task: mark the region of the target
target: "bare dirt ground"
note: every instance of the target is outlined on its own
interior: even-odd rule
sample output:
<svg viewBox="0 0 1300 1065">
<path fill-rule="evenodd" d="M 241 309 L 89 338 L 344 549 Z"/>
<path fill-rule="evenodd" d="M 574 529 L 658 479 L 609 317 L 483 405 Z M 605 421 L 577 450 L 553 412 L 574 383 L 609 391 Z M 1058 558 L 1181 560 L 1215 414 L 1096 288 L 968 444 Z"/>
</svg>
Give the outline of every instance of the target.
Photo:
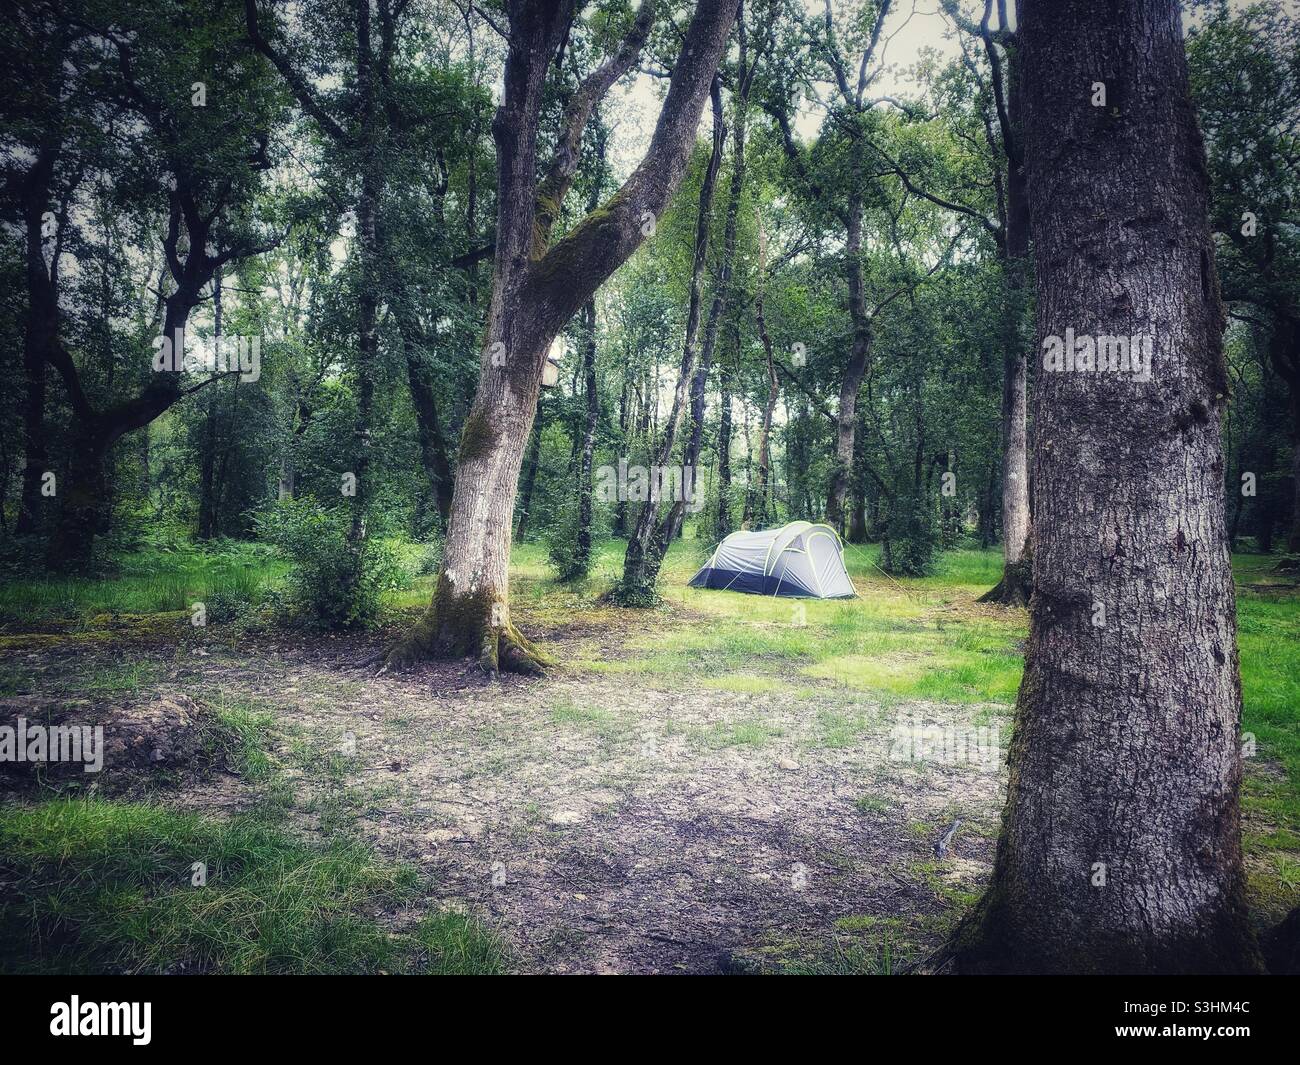
<svg viewBox="0 0 1300 1065">
<path fill-rule="evenodd" d="M 371 649 L 354 640 L 272 635 L 251 641 L 192 636 L 178 623 L 175 643 L 160 654 L 157 639 L 121 642 L 40 637 L 7 650 L 32 678 L 78 687 L 138 663 L 143 683 L 125 695 L 101 691 L 98 700 L 190 697 L 212 706 L 243 709 L 265 722 L 264 741 L 298 829 L 310 835 L 345 830 L 387 856 L 414 864 L 429 884 L 424 906 L 463 906 L 503 932 L 518 970 L 560 972 L 701 972 L 837 965 L 848 955 L 894 969 L 929 952 L 988 877 L 1005 781 L 1003 762 L 900 759 L 894 728 L 901 720 L 966 730 L 1007 709 L 907 703 L 888 706 L 834 684 L 749 694 L 702 687 L 703 676 L 594 673 L 569 664 L 545 679 L 489 678 L 467 664 L 445 665 L 395 677 L 354 666 Z M 255 802 L 267 783 L 220 770 L 157 797 L 214 814 L 233 812 Z M 577 629 L 547 633 L 548 647 L 564 662 L 593 633 Z M 934 842 L 959 817 L 962 823 L 943 859 L 935 857 Z M 607 632 L 602 653 L 618 658 L 619 638 Z M 420 916 L 415 908 L 389 917 L 399 925 Z"/>
</svg>

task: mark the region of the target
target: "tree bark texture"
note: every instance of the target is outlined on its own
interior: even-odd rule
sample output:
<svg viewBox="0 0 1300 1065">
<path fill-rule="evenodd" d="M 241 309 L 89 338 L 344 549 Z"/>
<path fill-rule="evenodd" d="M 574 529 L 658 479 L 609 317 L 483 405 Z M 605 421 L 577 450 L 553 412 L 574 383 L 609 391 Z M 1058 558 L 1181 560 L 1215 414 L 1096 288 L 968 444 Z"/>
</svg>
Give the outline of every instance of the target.
<svg viewBox="0 0 1300 1065">
<path fill-rule="evenodd" d="M 1220 414 L 1228 390 L 1221 337 L 1224 321 L 1207 218 L 1208 188 L 1204 149 L 1189 97 L 1178 6 L 1174 0 L 1114 5 L 1104 13 L 1083 0 L 1038 0 L 1023 5 L 1025 133 L 1037 286 L 1037 338 L 1090 334 L 1155 336 L 1150 380 L 1111 371 L 1041 372 L 1036 386 L 1033 461 L 1036 505 L 1030 640 L 1010 751 L 1010 789 L 991 887 L 957 938 L 962 971 L 1179 973 L 1253 971 L 1260 965 L 1246 920 L 1240 828 L 1240 692 L 1233 588 L 1225 537 Z M 1092 85 L 1106 84 L 1107 107 L 1091 106 Z"/>
</svg>

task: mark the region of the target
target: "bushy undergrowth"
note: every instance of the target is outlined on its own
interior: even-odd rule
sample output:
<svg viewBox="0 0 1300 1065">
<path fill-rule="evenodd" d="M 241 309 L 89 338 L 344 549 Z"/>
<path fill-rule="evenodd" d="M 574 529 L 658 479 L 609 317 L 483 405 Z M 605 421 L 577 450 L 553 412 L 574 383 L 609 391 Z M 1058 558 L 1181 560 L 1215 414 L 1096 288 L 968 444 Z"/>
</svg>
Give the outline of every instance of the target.
<svg viewBox="0 0 1300 1065">
<path fill-rule="evenodd" d="M 607 525 L 601 514 L 594 514 L 588 531 L 589 541 L 586 553 L 579 551 L 578 538 L 579 531 L 578 510 L 576 503 L 571 503 L 556 511 L 546 529 L 543 538 L 549 560 L 560 580 L 564 582 L 575 582 L 585 580 L 590 574 L 592 564 L 602 545 L 608 538 Z"/>
<path fill-rule="evenodd" d="M 387 541 L 368 538 L 357 546 L 348 540 L 349 516 L 343 508 L 326 509 L 310 499 L 284 500 L 257 518 L 258 533 L 278 547 L 291 564 L 289 605 L 300 619 L 323 628 L 344 629 L 368 626 L 377 618 L 384 593 L 403 586 L 405 573 L 394 549 Z"/>
<path fill-rule="evenodd" d="M 939 531 L 931 503 L 920 493 L 897 497 L 894 502 L 882 542 L 880 565 L 885 572 L 896 575 L 915 577 L 927 576 L 934 572 L 939 536 Z"/>
</svg>

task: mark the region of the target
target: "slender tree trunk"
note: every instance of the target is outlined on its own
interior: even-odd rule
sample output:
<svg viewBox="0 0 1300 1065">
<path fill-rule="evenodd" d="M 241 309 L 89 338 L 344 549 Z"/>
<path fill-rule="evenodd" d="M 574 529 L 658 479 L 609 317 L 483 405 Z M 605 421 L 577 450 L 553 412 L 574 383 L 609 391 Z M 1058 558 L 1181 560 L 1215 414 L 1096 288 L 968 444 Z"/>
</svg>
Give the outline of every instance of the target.
<svg viewBox="0 0 1300 1065">
<path fill-rule="evenodd" d="M 286 452 L 281 454 L 277 491 L 277 500 L 284 501 L 295 498 L 296 486 L 296 474 L 292 460 Z"/>
<path fill-rule="evenodd" d="M 1287 552 L 1293 554 L 1300 553 L 1300 320 L 1288 309 L 1287 313 L 1275 312 L 1269 342 L 1269 355 L 1271 364 L 1286 384 L 1292 449 L 1292 505 L 1287 545 Z M 1234 489 L 1240 500 L 1240 479 Z"/>
<path fill-rule="evenodd" d="M 539 411 L 532 428 L 523 484 L 519 518 L 514 537 L 518 542 L 524 542 L 527 538 L 527 528 L 540 461 L 541 437 L 545 422 L 544 412 L 539 403 Z"/>
<path fill-rule="evenodd" d="M 991 546 L 996 538 L 997 514 L 996 491 L 998 484 L 996 461 L 990 461 L 983 491 L 981 497 L 977 527 L 980 547 L 985 549 Z"/>
<path fill-rule="evenodd" d="M 861 258 L 862 236 L 862 205 L 860 191 L 850 194 L 845 251 L 849 296 L 849 309 L 854 329 L 849 356 L 841 379 L 836 424 L 836 446 L 826 508 L 827 522 L 843 536 L 845 529 L 845 504 L 853 463 L 858 397 L 869 363 L 874 338 L 866 308 Z"/>
<path fill-rule="evenodd" d="M 989 29 L 990 6 L 979 29 L 990 64 L 1002 151 L 1006 164 L 1006 206 L 1001 212 L 1002 233 L 1001 252 L 1005 289 L 1001 336 L 1004 359 L 1000 430 L 1002 453 L 1002 497 L 1001 516 L 1004 550 L 1003 579 L 980 600 L 1012 606 L 1027 606 L 1032 590 L 1032 564 L 1029 545 L 1031 529 L 1028 450 L 1027 362 L 1025 328 L 1030 260 L 1029 202 L 1024 159 L 1022 116 L 1024 106 L 1022 37 L 1010 28 L 1005 5 L 999 4 L 1001 45 Z M 1020 24 L 1019 3 L 1015 1 L 1016 25 Z"/>
<path fill-rule="evenodd" d="M 436 505 L 445 525 L 450 512 L 454 480 L 437 406 L 437 401 L 431 372 L 424 360 L 424 352 L 419 342 L 414 322 L 399 322 L 405 357 L 408 385 L 416 418 L 417 437 L 420 447 L 422 464 L 433 490 Z"/>
<path fill-rule="evenodd" d="M 753 518 L 762 526 L 768 522 L 771 473 L 770 439 L 774 414 L 779 396 L 778 380 L 775 368 L 772 343 L 766 327 L 764 298 L 765 294 L 764 275 L 766 267 L 766 238 L 758 218 L 759 247 L 760 251 L 755 297 L 755 324 L 764 350 L 768 387 L 768 392 L 761 423 L 759 439 L 755 513 L 747 516 L 747 520 Z"/>
<path fill-rule="evenodd" d="M 586 403 L 578 476 L 578 507 L 574 567 L 574 572 L 585 576 L 589 570 L 592 550 L 593 494 L 593 468 L 596 434 L 599 418 L 599 400 L 596 370 L 596 308 L 594 300 L 589 300 L 584 309 L 583 372 Z"/>
<path fill-rule="evenodd" d="M 706 322 L 701 353 L 691 386 L 691 430 L 683 455 L 683 477 L 689 470 L 695 492 L 699 492 L 698 463 L 702 448 L 707 386 L 722 316 L 732 296 L 732 277 L 736 246 L 739 208 L 746 176 L 746 148 L 748 104 L 755 66 L 748 62 L 748 42 L 741 3 L 738 7 L 737 35 L 739 43 L 738 84 L 733 100 L 735 112 L 731 176 L 722 250 L 715 289 Z M 688 501 L 683 498 L 674 501 L 656 534 L 660 558 L 671 540 L 681 536 Z M 714 94 L 715 130 L 722 127 L 720 95 Z"/>
<path fill-rule="evenodd" d="M 682 469 L 684 478 L 690 475 L 691 499 L 687 500 L 685 491 L 675 500 L 661 523 L 656 535 L 661 552 L 666 549 L 671 540 L 681 537 L 687 505 L 698 499 L 702 490 L 699 481 L 699 458 L 702 450 L 707 386 L 716 332 L 716 324 L 706 335 L 698 365 L 692 379 L 690 395 L 690 431 L 683 449 Z"/>
<path fill-rule="evenodd" d="M 585 417 L 582 428 L 578 464 L 578 503 L 574 555 L 571 576 L 586 578 L 590 568 L 592 548 L 593 500 L 593 469 L 596 437 L 600 411 L 596 366 L 597 344 L 597 314 L 594 296 L 583 307 L 583 328 L 582 369 L 585 400 Z M 605 164 L 608 135 L 606 128 L 598 118 L 595 141 L 595 174 L 593 178 L 587 208 L 589 213 L 598 209 L 606 172 Z"/>
<path fill-rule="evenodd" d="M 362 160 L 361 187 L 356 206 L 357 240 L 359 270 L 358 293 L 358 355 L 356 373 L 356 415 L 352 469 L 355 479 L 348 543 L 355 560 L 349 580 L 360 581 L 360 558 L 366 536 L 369 504 L 373 494 L 370 475 L 375 372 L 378 360 L 377 318 L 381 275 L 377 234 L 377 215 L 385 184 L 381 148 L 379 82 L 372 51 L 369 0 L 357 0 L 357 79 L 360 98 L 358 129 Z"/>
<path fill-rule="evenodd" d="M 215 475 L 218 447 L 219 395 L 216 387 L 209 388 L 204 419 L 202 449 L 200 457 L 199 512 L 197 538 L 202 542 L 214 537 L 215 515 Z M 220 338 L 222 327 L 221 279 L 219 271 L 213 279 L 214 338 Z"/>
<path fill-rule="evenodd" d="M 629 417 L 630 407 L 630 358 L 624 360 L 624 370 L 619 403 L 619 420 L 620 440 L 624 443 L 624 453 L 630 452 L 631 437 L 629 431 L 630 421 Z M 620 495 L 615 507 L 612 533 L 616 537 L 623 537 L 627 535 L 627 500 Z"/>
<path fill-rule="evenodd" d="M 697 212 L 685 339 L 673 400 L 652 465 L 650 497 L 639 510 L 637 523 L 626 547 L 623 580 L 616 597 L 629 605 L 644 605 L 652 601 L 660 565 L 671 538 L 676 506 L 670 506 L 669 517 L 662 528 L 659 523 L 659 473 L 667 469 L 672 457 L 676 435 L 683 410 L 688 406 L 690 390 L 696 375 L 697 351 L 701 309 L 703 273 L 708 250 L 713 198 L 725 137 L 720 80 L 715 77 L 711 90 L 713 117 L 712 147 L 701 184 Z M 684 460 L 682 484 L 684 488 L 686 463 Z"/>
<path fill-rule="evenodd" d="M 213 535 L 215 505 L 213 501 L 217 446 L 217 426 L 218 416 L 217 391 L 213 387 L 209 392 L 204 418 L 200 460 L 199 493 L 199 509 L 197 539 L 203 541 L 211 539 Z"/>
<path fill-rule="evenodd" d="M 1036 390 L 1034 461 L 1036 517 L 1030 639 L 1010 753 L 1010 789 L 991 887 L 957 939 L 962 971 L 1110 973 L 1248 972 L 1260 968 L 1246 915 L 1240 828 L 1240 694 L 1233 587 L 1225 538 L 1220 414 L 1228 389 L 1221 337 L 1224 322 L 1207 219 L 1208 189 L 1204 150 L 1189 97 L 1178 4 L 1173 0 L 1114 6 L 1104 13 L 1084 0 L 1041 0 L 1023 5 L 1025 128 L 1037 277 L 1040 352 L 1071 330 L 1077 335 L 1154 336 L 1150 380 L 1120 371 L 1041 372 Z M 1089 87 L 1103 78 L 1108 106 L 1092 108 Z"/>
<path fill-rule="evenodd" d="M 731 439 L 733 431 L 732 389 L 731 364 L 724 358 L 720 367 L 719 378 L 719 424 L 717 448 L 718 478 L 718 507 L 715 530 L 715 539 L 720 541 L 733 531 L 732 496 Z"/>
<path fill-rule="evenodd" d="M 1290 554 L 1300 554 L 1300 393 L 1293 389 L 1290 405 L 1292 421 L 1292 507 L 1291 526 L 1287 548 Z"/>
<path fill-rule="evenodd" d="M 224 502 L 228 494 L 229 480 L 228 473 L 233 449 L 231 435 L 228 431 L 218 434 L 218 439 L 225 438 L 225 445 L 220 448 L 220 456 L 216 471 L 213 499 L 213 534 L 220 537 L 223 528 Z M 239 394 L 240 378 L 236 376 L 230 381 L 230 401 L 224 425 L 229 427 L 239 425 Z"/>
<path fill-rule="evenodd" d="M 1004 548 L 1004 574 L 998 585 L 981 597 L 981 601 L 1027 606 L 1032 590 L 1032 561 L 1029 555 L 1030 515 L 1028 456 L 1027 357 L 1021 324 L 1025 315 L 1024 274 L 1028 267 L 1028 234 L 1015 219 L 1017 212 L 1013 209 L 1008 214 L 1007 235 L 1008 254 L 1005 263 L 1009 297 L 1004 316 L 1003 341 L 1006 353 L 1002 402 L 1002 493 L 1001 520 Z M 1018 199 L 1024 197 L 1023 181 L 1014 180 L 1009 183 L 1009 202 L 1013 208 Z"/>
</svg>

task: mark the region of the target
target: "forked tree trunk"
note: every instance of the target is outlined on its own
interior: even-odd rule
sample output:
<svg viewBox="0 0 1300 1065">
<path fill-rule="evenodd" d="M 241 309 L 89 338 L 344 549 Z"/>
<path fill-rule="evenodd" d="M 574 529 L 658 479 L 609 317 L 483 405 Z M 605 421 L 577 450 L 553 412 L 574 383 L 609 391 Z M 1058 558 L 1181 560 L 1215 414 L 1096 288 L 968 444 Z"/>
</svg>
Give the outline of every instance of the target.
<svg viewBox="0 0 1300 1065">
<path fill-rule="evenodd" d="M 60 508 L 46 548 L 46 563 L 51 569 L 74 570 L 83 567 L 90 561 L 95 537 L 106 528 L 110 510 L 107 474 L 108 457 L 113 444 L 125 434 L 147 426 L 184 396 L 175 372 L 155 373 L 141 393 L 102 412 L 93 409 L 86 398 L 70 354 L 57 342 L 49 349 L 69 391 L 73 413 L 70 452 L 75 458 L 58 487 Z M 165 337 L 172 338 L 183 333 L 191 311 L 200 301 L 197 288 L 180 288 L 167 297 L 163 328 Z M 205 285 L 209 276 L 201 276 Z"/>
<path fill-rule="evenodd" d="M 1208 191 L 1204 149 L 1190 103 L 1177 0 L 1114 5 L 1104 13 L 1086 0 L 1039 0 L 1024 5 L 1025 127 L 1037 276 L 1039 341 L 1074 334 L 1155 337 L 1150 380 L 1112 371 L 1041 372 L 1036 390 L 1034 591 L 1029 648 L 1010 752 L 1010 789 L 991 887 L 957 938 L 962 971 L 1106 973 L 1244 972 L 1260 967 L 1246 917 L 1240 827 L 1240 693 L 1233 588 L 1225 539 L 1220 414 L 1228 389 L 1221 337 L 1224 322 L 1207 219 Z M 1107 107 L 1091 106 L 1092 84 L 1106 84 Z"/>
<path fill-rule="evenodd" d="M 615 56 L 584 81 L 567 107 L 559 145 L 540 185 L 537 180 L 537 140 L 547 67 L 575 17 L 573 0 L 513 0 L 508 5 L 510 27 L 502 103 L 492 123 L 498 159 L 498 212 L 493 285 L 477 392 L 464 426 L 443 566 L 432 601 L 423 618 L 389 655 L 387 666 L 395 669 L 429 656 L 476 655 L 482 668 L 537 672 L 547 661 L 509 617 L 508 576 L 513 508 L 525 444 L 531 428 L 547 351 L 554 337 L 598 288 L 640 245 L 669 202 L 685 170 L 701 113 L 736 13 L 730 0 L 700 0 L 684 38 L 648 153 L 620 190 L 553 245 L 550 234 L 576 169 L 582 133 L 593 108 L 615 80 L 631 68 L 649 31 L 654 5 L 644 1 L 635 26 Z"/>
</svg>

